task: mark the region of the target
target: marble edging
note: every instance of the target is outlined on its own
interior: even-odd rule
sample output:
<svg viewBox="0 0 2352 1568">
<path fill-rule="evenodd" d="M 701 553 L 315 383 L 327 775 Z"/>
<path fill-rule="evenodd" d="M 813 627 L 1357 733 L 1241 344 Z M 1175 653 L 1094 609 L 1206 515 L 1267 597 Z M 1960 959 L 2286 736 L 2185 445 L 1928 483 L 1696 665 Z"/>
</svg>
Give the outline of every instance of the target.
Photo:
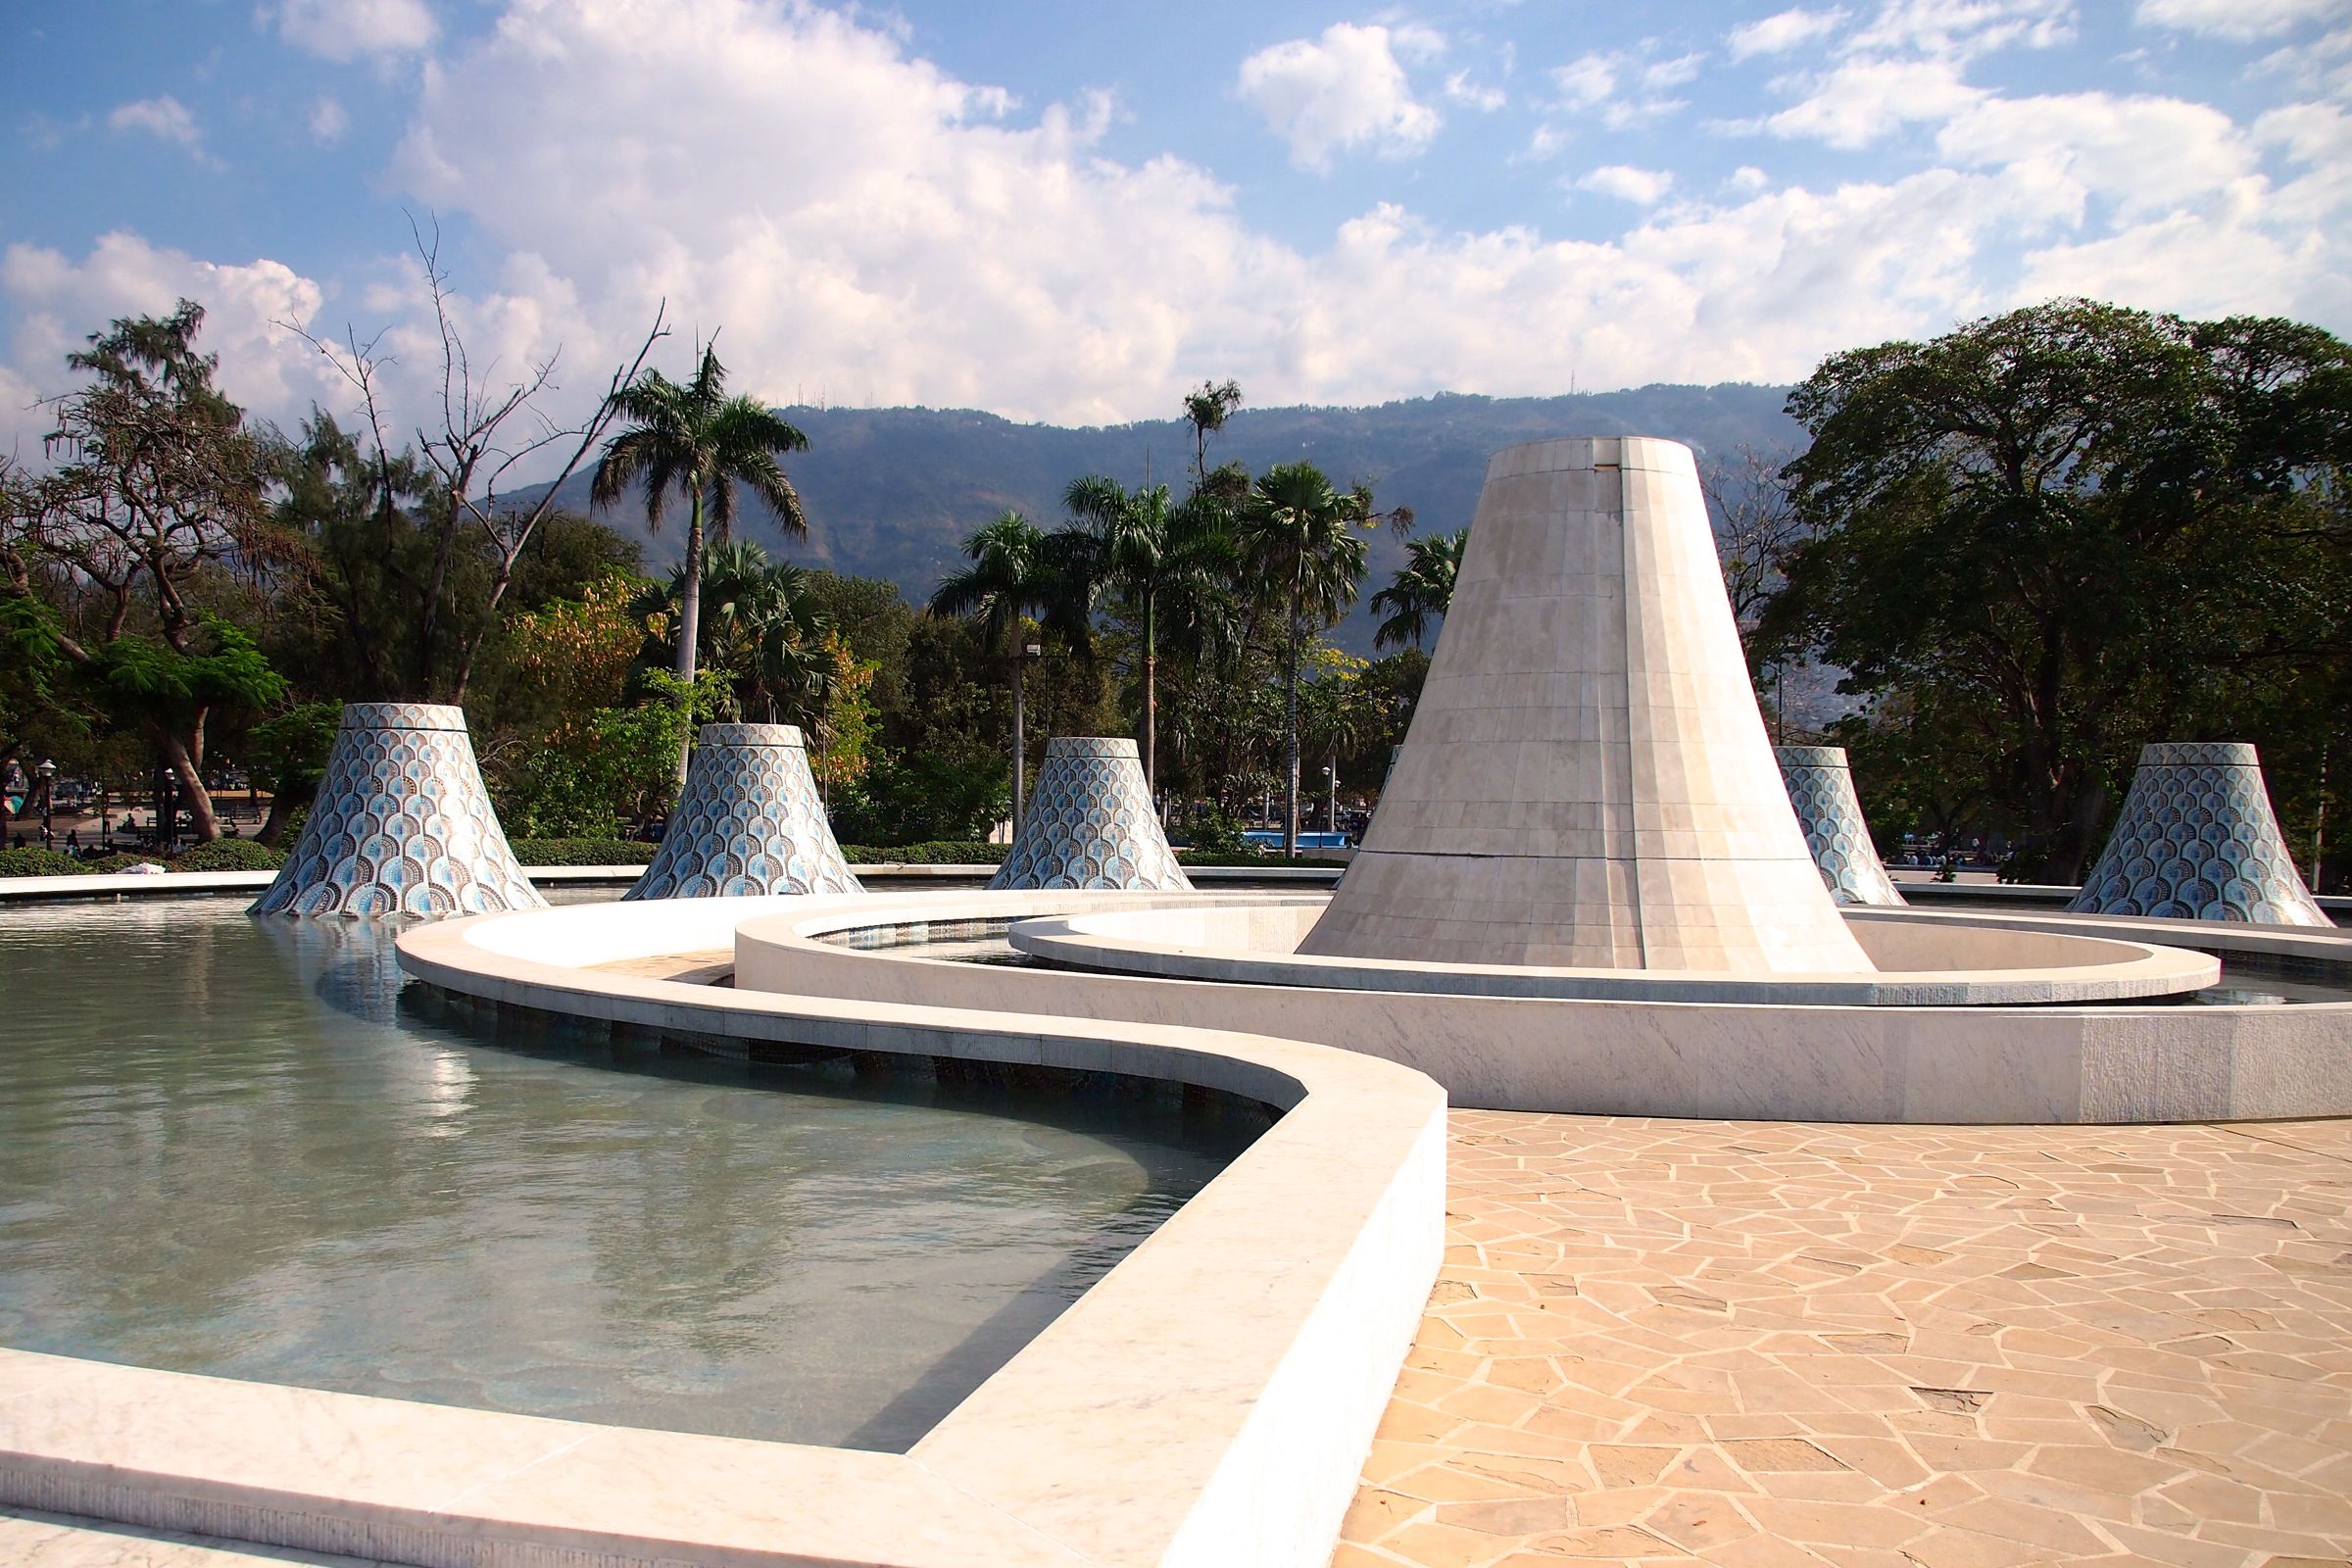
<svg viewBox="0 0 2352 1568">
<path fill-rule="evenodd" d="M 947 962 L 829 944 L 818 936 L 875 919 L 810 906 L 746 924 L 737 940 L 737 986 L 912 1004 L 952 1000 L 959 1007 L 1247 1029 L 1328 1044 L 1411 1066 L 1439 1082 L 1456 1106 L 1599 1115 L 1883 1123 L 2060 1124 L 2257 1119 L 2352 1114 L 2352 1003 L 2293 1006 L 2100 1004 L 1880 1007 L 1826 1004 L 1584 1000 L 1284 987 Z M 2293 941 L 2352 964 L 2352 935 L 2305 931 L 2261 933 L 2242 927 L 2164 931 L 2147 921 L 2031 915 L 2066 934 L 2143 942 Z M 2005 923 L 1998 916 L 1854 910 L 1855 924 L 1899 917 L 1922 943 L 1962 924 L 1990 940 Z M 1240 899 L 1069 894 L 1058 913 L 1244 902 Z M 997 895 L 941 893 L 898 906 L 940 920 L 985 916 Z M 1258 895 L 1270 918 L 1298 895 Z"/>
<path fill-rule="evenodd" d="M 1299 1042 L 1206 1030 L 737 992 L 589 969 L 594 964 L 727 948 L 745 918 L 836 904 L 870 915 L 940 895 L 599 904 L 444 921 L 403 933 L 400 962 L 413 977 L 482 1002 L 733 1042 L 753 1039 L 1137 1074 L 1260 1099 L 1285 1112 L 1250 1148 L 903 1456 L 557 1421 L 0 1350 L 0 1502 L 439 1568 L 551 1564 L 587 1568 L 653 1563 L 1081 1564 L 1323 1564 L 1439 1266 L 1444 1242 L 1445 1095 L 1425 1077 L 1388 1062 Z"/>
</svg>

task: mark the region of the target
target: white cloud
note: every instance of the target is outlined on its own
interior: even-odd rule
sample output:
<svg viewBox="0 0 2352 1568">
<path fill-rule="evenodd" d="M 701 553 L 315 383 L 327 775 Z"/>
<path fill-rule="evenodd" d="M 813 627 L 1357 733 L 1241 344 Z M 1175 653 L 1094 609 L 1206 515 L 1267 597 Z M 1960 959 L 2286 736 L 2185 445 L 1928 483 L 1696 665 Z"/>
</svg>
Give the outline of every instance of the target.
<svg viewBox="0 0 2352 1568">
<path fill-rule="evenodd" d="M 27 405 L 33 397 L 58 393 L 69 384 L 65 357 L 116 317 L 167 313 L 184 296 L 208 307 L 201 346 L 221 356 L 220 384 L 233 399 L 273 418 L 299 416 L 314 398 L 331 398 L 335 391 L 319 377 L 310 350 L 276 321 L 312 322 L 322 305 L 320 286 L 273 260 L 225 267 L 153 245 L 133 234 L 118 232 L 102 236 L 82 259 L 21 242 L 0 253 L 0 320 L 13 323 L 0 350 L 0 453 L 35 458 L 47 420 Z"/>
<path fill-rule="evenodd" d="M 114 129 L 141 131 L 177 144 L 193 152 L 201 149 L 202 136 L 190 111 L 173 96 L 165 96 L 125 103 L 113 110 L 108 117 L 108 124 Z"/>
<path fill-rule="evenodd" d="M 1672 172 L 1645 170 L 1626 165 L 1613 165 L 1592 170 L 1576 181 L 1576 187 L 1624 200 L 1643 207 L 1654 206 L 1668 194 L 1674 182 Z"/>
<path fill-rule="evenodd" d="M 2348 12 L 2343 0 L 2138 0 L 2134 17 L 2140 24 L 2244 41 L 2280 33 L 2307 23 L 2343 20 Z"/>
<path fill-rule="evenodd" d="M 1962 165 L 2000 167 L 2034 194 L 2049 215 L 2079 223 L 2088 199 L 2110 200 L 2123 220 L 2135 220 L 2221 193 L 2256 173 L 2256 155 L 2248 139 L 2226 115 L 2205 105 L 2156 97 L 2122 97 L 2096 92 L 2037 97 L 1981 99 L 1941 128 L 1937 137 L 1938 151 Z"/>
<path fill-rule="evenodd" d="M 1826 37 L 1844 22 L 1849 14 L 1841 9 L 1818 11 L 1795 8 L 1733 27 L 1726 39 L 1729 54 L 1735 62 L 1758 55 L 1784 53 Z"/>
<path fill-rule="evenodd" d="M 1797 104 L 1763 119 L 1762 127 L 1781 137 L 1819 140 L 1838 149 L 1855 150 L 1867 147 L 1910 122 L 1945 121 L 1987 96 L 1984 91 L 1967 84 L 1957 66 L 1947 60 L 1861 58 L 1842 62 L 1816 82 Z"/>
<path fill-rule="evenodd" d="M 1385 155 L 1401 156 L 1420 151 L 1438 131 L 1442 119 L 1435 110 L 1415 99 L 1393 45 L 1401 42 L 1409 53 L 1423 58 L 1441 43 L 1425 29 L 1406 28 L 1394 35 L 1389 27 L 1341 23 L 1326 28 L 1318 42 L 1298 38 L 1262 49 L 1242 62 L 1238 83 L 1239 96 L 1260 112 L 1269 129 L 1289 143 L 1293 164 L 1310 170 L 1328 169 L 1333 151 L 1368 145 Z"/>
<path fill-rule="evenodd" d="M 1445 80 L 1445 92 L 1448 100 L 1482 113 L 1494 113 L 1507 104 L 1507 94 L 1501 87 L 1482 84 L 1474 81 L 1466 70 L 1449 74 Z"/>
<path fill-rule="evenodd" d="M 2352 128 L 2330 105 L 2282 105 L 2247 127 L 2168 100 L 2076 94 L 2011 101 L 1966 86 L 1953 60 L 1921 83 L 1948 90 L 1929 148 L 1953 166 L 1807 189 L 1745 167 L 1722 182 L 1616 165 L 1585 176 L 1632 202 L 1612 237 L 1553 241 L 1526 226 L 1461 232 L 1385 204 L 1301 246 L 1247 225 L 1223 184 L 1181 159 L 1119 164 L 1104 153 L 1105 101 L 1024 111 L 907 53 L 904 39 L 844 14 L 755 0 L 514 0 L 496 26 L 420 69 L 408 133 L 388 176 L 401 201 L 441 212 L 489 262 L 460 306 L 476 359 L 516 368 L 563 346 L 563 395 L 584 409 L 663 298 L 683 328 L 724 326 L 725 356 L 746 392 L 850 403 L 986 407 L 1019 419 L 1120 420 L 1166 414 L 1173 389 L 1233 374 L 1259 404 L 1376 401 L 1446 388 L 1502 395 L 1557 392 L 1571 364 L 1587 386 L 1803 376 L 1825 352 L 1893 336 L 1916 336 L 2062 288 L 2203 314 L 2246 310 L 2352 326 Z M 359 268 L 341 300 L 270 261 L 220 268 L 118 234 L 79 258 L 19 245 L 0 266 L 0 401 L 27 386 L 56 391 L 66 351 L 112 315 L 206 299 L 231 392 L 280 422 L 348 401 L 305 350 L 267 329 L 275 318 L 388 331 L 405 424 L 423 411 L 436 346 L 411 272 Z M 1642 58 L 1611 64 L 1602 103 L 1642 92 Z M 684 335 L 658 351 L 666 369 L 682 368 Z"/>
<path fill-rule="evenodd" d="M 1877 14 L 1840 45 L 1849 54 L 1914 53 L 1964 61 L 2010 47 L 2052 48 L 2074 36 L 2075 0 L 1886 0 Z"/>
<path fill-rule="evenodd" d="M 264 20 L 273 20 L 286 41 L 309 52 L 337 62 L 366 57 L 415 53 L 426 49 L 438 34 L 438 24 L 425 0 L 275 0 L 275 4 L 263 6 L 258 15 Z"/>
<path fill-rule="evenodd" d="M 1554 111 L 1582 117 L 1594 117 L 1611 129 L 1622 129 L 1655 120 L 1686 107 L 1686 100 L 1670 95 L 1671 89 L 1694 79 L 1704 57 L 1694 53 L 1660 61 L 1648 61 L 1636 52 L 1590 52 L 1551 70 L 1548 75 L 1558 95 Z"/>
<path fill-rule="evenodd" d="M 314 103 L 308 119 L 309 128 L 314 140 L 322 145 L 330 146 L 340 141 L 349 127 L 349 116 L 339 100 L 331 95 L 323 95 Z"/>
</svg>

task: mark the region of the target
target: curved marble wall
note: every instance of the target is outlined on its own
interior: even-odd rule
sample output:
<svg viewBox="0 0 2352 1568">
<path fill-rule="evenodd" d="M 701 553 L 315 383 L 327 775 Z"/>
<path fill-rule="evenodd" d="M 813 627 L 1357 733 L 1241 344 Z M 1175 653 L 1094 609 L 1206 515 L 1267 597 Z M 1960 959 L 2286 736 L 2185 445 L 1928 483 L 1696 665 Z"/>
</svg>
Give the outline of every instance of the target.
<svg viewBox="0 0 2352 1568">
<path fill-rule="evenodd" d="M 1166 840 L 1133 740 L 1108 738 L 1051 738 L 1019 833 L 1001 867 L 987 885 L 991 889 L 1189 890 L 1191 886 Z"/>
<path fill-rule="evenodd" d="M 546 906 L 514 858 L 479 773 L 462 708 L 440 704 L 346 704 L 317 799 L 290 857 L 250 913 L 448 916 Z"/>
<path fill-rule="evenodd" d="M 718 723 L 702 726 L 681 796 L 653 862 L 623 897 L 628 900 L 862 891 L 847 864 L 832 831 L 797 725 Z"/>
<path fill-rule="evenodd" d="M 1862 813 L 1844 748 L 1823 746 L 1780 746 L 1773 749 L 1806 843 L 1826 884 L 1838 905 L 1899 906 L 1907 903 L 1886 871 Z"/>
<path fill-rule="evenodd" d="M 2074 912 L 2328 927 L 2333 925 L 2303 884 L 2274 813 L 2255 746 L 2243 743 L 2158 743 L 2145 746 L 2113 834 L 2069 908 Z"/>
</svg>

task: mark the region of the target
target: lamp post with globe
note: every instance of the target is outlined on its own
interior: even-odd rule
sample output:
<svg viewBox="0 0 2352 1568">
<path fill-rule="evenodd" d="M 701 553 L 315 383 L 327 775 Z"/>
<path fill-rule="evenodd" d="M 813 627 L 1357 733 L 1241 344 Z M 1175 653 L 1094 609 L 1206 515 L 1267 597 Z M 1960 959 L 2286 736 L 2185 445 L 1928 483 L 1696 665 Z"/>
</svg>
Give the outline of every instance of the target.
<svg viewBox="0 0 2352 1568">
<path fill-rule="evenodd" d="M 35 766 L 41 800 L 41 828 L 43 847 L 54 849 L 53 814 L 54 781 L 59 768 L 52 759 L 44 758 Z"/>
</svg>

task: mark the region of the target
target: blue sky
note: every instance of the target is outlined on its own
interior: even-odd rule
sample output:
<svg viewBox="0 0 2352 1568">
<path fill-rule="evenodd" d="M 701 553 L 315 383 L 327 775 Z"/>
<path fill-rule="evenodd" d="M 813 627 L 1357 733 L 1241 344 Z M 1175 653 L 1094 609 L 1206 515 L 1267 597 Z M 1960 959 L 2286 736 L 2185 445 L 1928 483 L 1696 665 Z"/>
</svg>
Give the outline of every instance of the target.
<svg viewBox="0 0 2352 1568">
<path fill-rule="evenodd" d="M 2070 292 L 2198 315 L 2261 311 L 2352 330 L 2352 0 L 1856 0 L 1808 7 L 1478 1 L 1428 5 L 935 3 L 849 9 L 755 0 L 18 0 L 0 80 L 0 450 L 25 443 L 31 397 L 58 389 L 64 350 L 111 316 L 201 298 L 231 390 L 273 419 L 349 402 L 327 365 L 289 327 L 382 336 L 395 401 L 420 398 L 431 345 L 404 212 L 437 216 L 469 341 L 510 368 L 561 352 L 566 397 L 590 398 L 663 299 L 681 329 L 664 358 L 715 326 L 743 383 L 775 399 L 976 406 L 1023 418 L 1096 421 L 1166 414 L 1202 377 L 1240 377 L 1252 403 L 1376 401 L 1445 389 L 1512 395 L 1670 381 L 1798 378 L 1825 353 Z"/>
</svg>

